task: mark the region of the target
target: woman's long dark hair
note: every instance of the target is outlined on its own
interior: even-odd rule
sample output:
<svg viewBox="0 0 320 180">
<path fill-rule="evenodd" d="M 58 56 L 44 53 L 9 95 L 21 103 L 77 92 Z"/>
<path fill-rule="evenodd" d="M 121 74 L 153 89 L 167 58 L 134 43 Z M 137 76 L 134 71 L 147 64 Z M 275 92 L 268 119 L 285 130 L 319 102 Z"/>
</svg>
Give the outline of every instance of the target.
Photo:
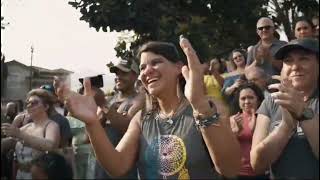
<svg viewBox="0 0 320 180">
<path fill-rule="evenodd" d="M 234 106 L 233 110 L 232 115 L 236 114 L 238 112 L 242 112 L 242 111 L 239 105 L 240 92 L 245 89 L 249 89 L 253 90 L 256 96 L 257 96 L 258 104 L 257 103 L 258 107 L 259 107 L 264 99 L 264 95 L 261 89 L 255 84 L 251 82 L 247 82 L 243 84 L 235 91 L 235 95 L 233 100 L 234 102 Z"/>
<path fill-rule="evenodd" d="M 151 52 L 155 54 L 160 55 L 164 57 L 168 60 L 173 63 L 177 63 L 180 62 L 185 65 L 187 62 L 181 59 L 180 59 L 178 51 L 175 45 L 172 43 L 157 41 L 151 41 L 142 45 L 138 50 L 136 58 L 140 61 L 141 55 L 144 52 Z M 146 106 L 146 110 L 149 111 L 152 109 L 156 108 L 156 103 L 155 99 L 149 96 L 149 98 L 147 98 Z M 184 92 L 184 90 L 186 82 L 181 73 L 179 76 L 179 86 L 182 92 Z"/>
</svg>

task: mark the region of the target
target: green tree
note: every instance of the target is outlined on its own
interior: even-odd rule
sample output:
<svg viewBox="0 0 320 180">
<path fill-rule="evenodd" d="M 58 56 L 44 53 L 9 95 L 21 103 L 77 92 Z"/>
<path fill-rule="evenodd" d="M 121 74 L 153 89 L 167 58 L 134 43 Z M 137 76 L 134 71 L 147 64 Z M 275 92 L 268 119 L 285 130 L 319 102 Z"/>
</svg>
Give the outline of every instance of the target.
<svg viewBox="0 0 320 180">
<path fill-rule="evenodd" d="M 80 11 L 82 15 L 80 19 L 89 23 L 89 27 L 94 27 L 97 31 L 102 30 L 106 32 L 111 31 L 116 31 L 118 32 L 126 30 L 135 32 L 131 40 L 130 47 L 127 47 L 126 40 L 120 40 L 116 46 L 117 56 L 121 57 L 132 56 L 132 52 L 136 47 L 149 40 L 154 40 L 169 41 L 178 44 L 178 36 L 182 34 L 186 35 L 192 42 L 199 55 L 204 59 L 225 54 L 233 49 L 241 46 L 246 47 L 257 42 L 257 37 L 255 27 L 257 19 L 261 16 L 267 15 L 267 11 L 262 7 L 267 4 L 268 0 L 248 0 L 244 1 L 238 0 L 103 0 L 76 0 L 68 3 Z"/>
<path fill-rule="evenodd" d="M 278 26 L 283 25 L 284 31 L 287 36 L 289 39 L 293 39 L 294 37 L 293 29 L 294 23 L 296 19 L 299 15 L 301 13 L 306 17 L 310 19 L 314 16 L 319 14 L 319 1 L 317 0 L 269 0 L 268 9 L 271 16 Z"/>
</svg>

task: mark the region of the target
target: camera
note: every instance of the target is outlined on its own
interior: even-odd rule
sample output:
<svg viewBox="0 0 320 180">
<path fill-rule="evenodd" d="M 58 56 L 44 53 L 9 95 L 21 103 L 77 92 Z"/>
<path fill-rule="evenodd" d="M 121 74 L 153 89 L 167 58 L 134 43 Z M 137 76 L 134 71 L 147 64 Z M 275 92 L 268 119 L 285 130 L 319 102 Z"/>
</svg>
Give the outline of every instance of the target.
<svg viewBox="0 0 320 180">
<path fill-rule="evenodd" d="M 101 75 L 96 75 L 98 76 L 88 77 L 90 78 L 91 86 L 93 86 L 99 88 L 103 87 L 103 76 Z M 83 78 L 80 78 L 79 81 L 82 85 L 83 87 Z"/>
</svg>

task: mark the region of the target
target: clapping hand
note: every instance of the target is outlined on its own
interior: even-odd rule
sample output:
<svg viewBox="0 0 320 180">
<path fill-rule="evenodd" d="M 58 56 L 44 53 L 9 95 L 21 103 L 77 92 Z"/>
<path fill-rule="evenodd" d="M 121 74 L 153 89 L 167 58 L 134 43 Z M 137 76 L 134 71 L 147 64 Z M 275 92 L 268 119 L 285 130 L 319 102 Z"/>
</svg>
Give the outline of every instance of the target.
<svg viewBox="0 0 320 180">
<path fill-rule="evenodd" d="M 205 93 L 205 88 L 203 79 L 204 77 L 204 69 L 196 53 L 188 39 L 187 39 L 180 35 L 180 45 L 187 58 L 188 64 L 182 67 L 182 74 L 186 81 L 185 90 L 185 96 L 189 101 L 194 111 L 194 115 L 211 116 L 214 112 L 219 112 L 221 119 L 225 119 L 229 118 L 229 112 L 227 106 L 221 101 L 217 99 L 212 99 L 213 104 L 209 105 L 209 99 Z"/>
<path fill-rule="evenodd" d="M 20 129 L 16 127 L 9 123 L 2 123 L 1 126 L 1 130 L 3 134 L 4 135 L 10 137 L 19 137 L 20 133 Z"/>
<path fill-rule="evenodd" d="M 238 134 L 240 134 L 243 128 L 243 118 L 241 113 L 239 111 L 238 113 L 230 117 L 231 125 L 231 126 L 233 133 Z"/>
<path fill-rule="evenodd" d="M 256 55 L 255 59 L 258 65 L 259 64 L 263 64 L 264 60 L 266 60 L 270 59 L 271 54 L 270 51 L 270 45 L 261 45 L 257 48 L 256 53 Z"/>
<path fill-rule="evenodd" d="M 247 81 L 244 80 L 239 78 L 239 80 L 238 78 L 232 86 L 234 86 L 235 89 L 239 88 L 239 87 Z"/>
<path fill-rule="evenodd" d="M 278 83 L 270 85 L 269 84 L 269 89 L 275 89 L 278 91 L 270 94 L 274 99 L 275 103 L 288 110 L 293 117 L 298 117 L 302 114 L 303 110 L 306 106 L 306 101 L 305 103 L 304 98 L 301 92 L 297 91 L 293 86 L 291 81 L 287 79 L 281 79 L 280 76 L 274 76 L 271 78 L 279 80 L 282 83 Z"/>
<path fill-rule="evenodd" d="M 82 121 L 88 125 L 92 123 L 98 122 L 99 124 L 99 120 L 97 114 L 97 106 L 93 98 L 94 94 L 93 90 L 91 88 L 91 84 L 89 79 L 85 77 L 84 82 L 84 95 L 79 94 L 70 90 L 64 82 L 58 89 L 58 95 L 60 99 L 63 99 L 66 106 L 72 116 Z"/>
<path fill-rule="evenodd" d="M 271 78 L 279 80 L 282 83 L 278 83 L 270 85 L 269 84 L 269 89 L 275 89 L 279 91 L 270 94 L 276 104 L 280 105 L 280 106 L 282 113 L 282 119 L 285 124 L 291 129 L 297 128 L 296 127 L 297 122 L 296 117 L 299 117 L 303 110 L 306 105 L 303 98 L 302 93 L 294 89 L 291 81 L 287 79 L 281 79 L 280 76 L 274 76 Z"/>
<path fill-rule="evenodd" d="M 190 102 L 192 104 L 196 104 L 201 101 L 205 98 L 204 89 L 203 77 L 204 75 L 204 69 L 195 51 L 190 43 L 188 39 L 187 39 L 182 36 L 180 36 L 180 45 L 185 54 L 187 58 L 188 63 L 189 64 L 182 67 L 182 73 L 186 81 L 185 91 L 185 95 Z"/>
</svg>

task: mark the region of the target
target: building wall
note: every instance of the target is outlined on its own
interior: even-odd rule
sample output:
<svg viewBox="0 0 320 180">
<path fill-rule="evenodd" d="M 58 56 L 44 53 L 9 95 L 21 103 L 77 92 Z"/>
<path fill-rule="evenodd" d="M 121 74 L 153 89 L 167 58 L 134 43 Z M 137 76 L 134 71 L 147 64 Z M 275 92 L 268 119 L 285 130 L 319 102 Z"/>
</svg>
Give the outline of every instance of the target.
<svg viewBox="0 0 320 180">
<path fill-rule="evenodd" d="M 24 101 L 26 97 L 26 93 L 29 91 L 30 81 L 29 76 L 30 78 L 30 73 L 29 69 L 21 65 L 17 64 L 8 64 L 8 73 L 6 85 L 5 99 L 12 100 L 22 100 Z"/>
<path fill-rule="evenodd" d="M 8 69 L 8 74 L 6 84 L 5 92 L 2 101 L 15 101 L 20 100 L 24 102 L 26 98 L 26 94 L 31 90 L 29 89 L 39 88 L 41 85 L 48 84 L 52 84 L 53 80 L 53 76 L 57 75 L 58 76 L 64 75 L 64 73 L 51 71 L 52 70 L 45 71 L 41 71 L 41 72 L 35 69 L 34 70 L 32 80 L 32 87 L 30 88 L 30 67 L 24 65 L 18 62 L 8 62 L 7 64 L 6 62 Z"/>
</svg>

